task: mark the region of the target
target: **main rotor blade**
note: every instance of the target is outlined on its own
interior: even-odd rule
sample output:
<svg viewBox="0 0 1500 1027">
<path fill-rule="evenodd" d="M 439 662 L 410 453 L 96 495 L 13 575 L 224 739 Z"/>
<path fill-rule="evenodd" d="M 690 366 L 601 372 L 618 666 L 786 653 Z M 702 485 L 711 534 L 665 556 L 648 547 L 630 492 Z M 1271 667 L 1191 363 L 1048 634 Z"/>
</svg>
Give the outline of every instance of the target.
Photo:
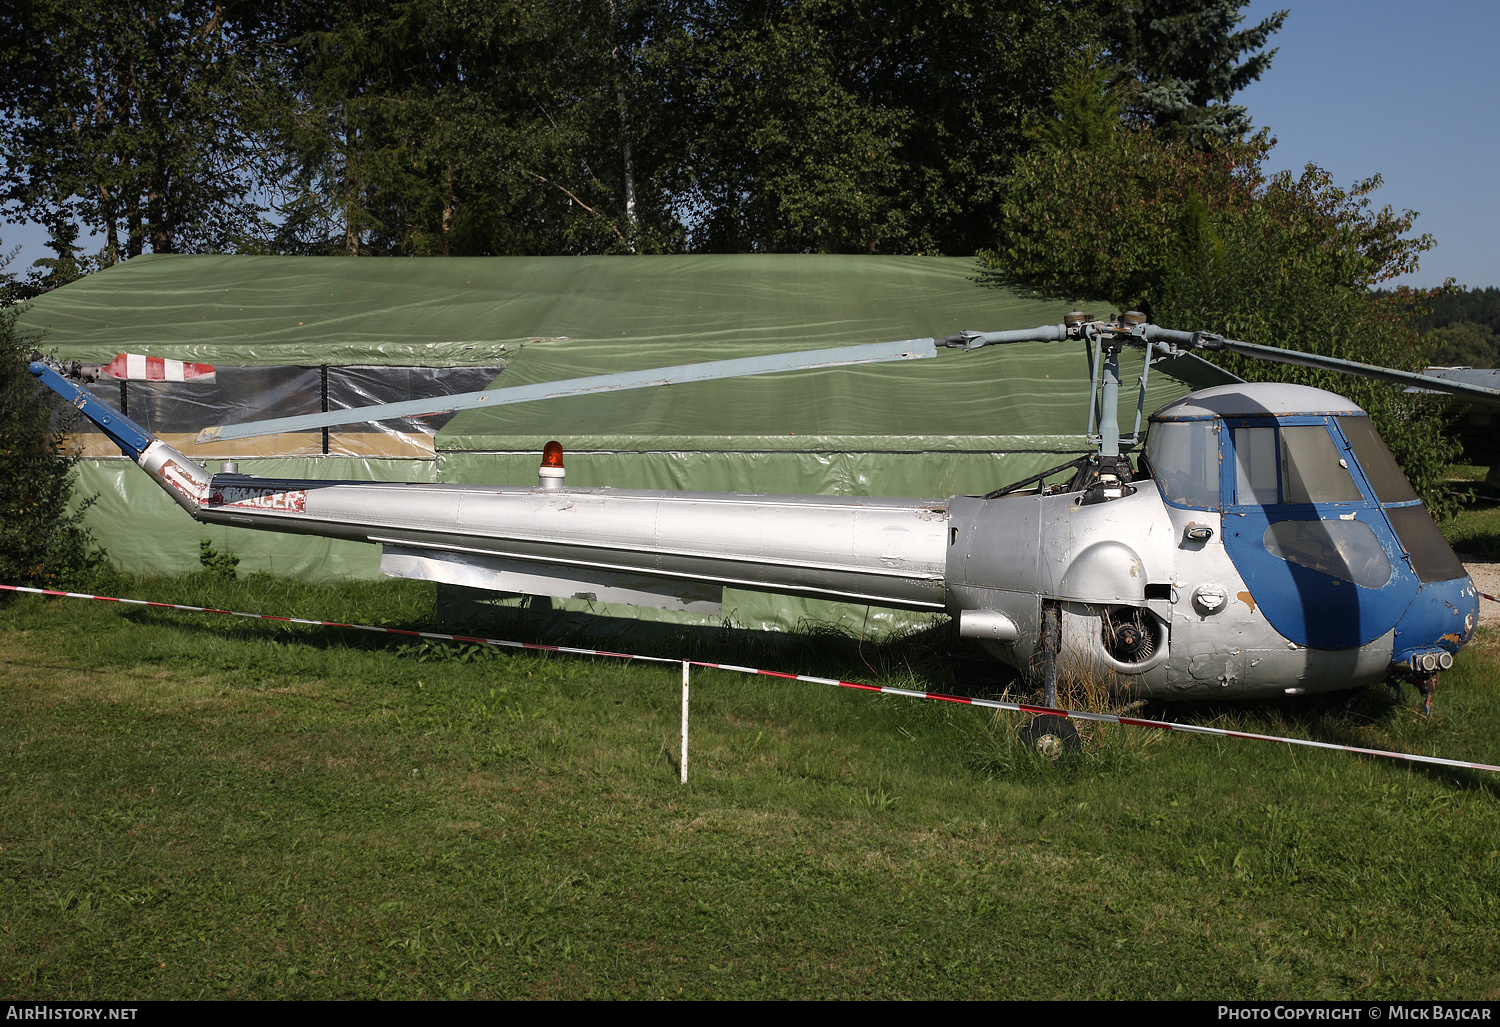
<svg viewBox="0 0 1500 1027">
<path fill-rule="evenodd" d="M 1472 401 L 1489 405 L 1500 405 L 1500 391 L 1443 378 L 1371 365 L 1320 355 L 1295 352 L 1262 345 L 1223 339 L 1209 344 L 1209 348 L 1221 348 L 1249 356 L 1281 363 L 1343 373 L 1450 394 Z"/>
<path fill-rule="evenodd" d="M 358 422 L 377 421 L 554 398 L 764 374 L 878 362 L 936 357 L 934 341 L 930 338 L 724 360 L 619 373 L 356 408 L 206 428 L 197 437 L 198 444 L 290 432 L 297 432 Z"/>
</svg>

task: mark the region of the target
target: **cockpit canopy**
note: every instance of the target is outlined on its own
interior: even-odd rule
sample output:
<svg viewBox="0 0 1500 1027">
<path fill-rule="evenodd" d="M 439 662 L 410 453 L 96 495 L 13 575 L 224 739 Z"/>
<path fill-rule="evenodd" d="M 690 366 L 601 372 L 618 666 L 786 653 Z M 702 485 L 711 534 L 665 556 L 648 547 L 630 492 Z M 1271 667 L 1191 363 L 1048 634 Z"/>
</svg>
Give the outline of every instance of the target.
<svg viewBox="0 0 1500 1027">
<path fill-rule="evenodd" d="M 1197 392 L 1154 413 L 1146 450 L 1147 461 L 1166 501 L 1174 506 L 1214 510 L 1225 506 L 1260 506 L 1374 502 L 1382 504 L 1412 502 L 1418 499 L 1361 408 L 1332 393 L 1303 386 L 1238 384 Z M 1349 465 L 1350 447 L 1376 495 L 1366 497 Z M 1220 483 L 1221 454 L 1232 451 L 1234 479 Z M 1232 432 L 1232 446 L 1220 448 L 1220 431 Z"/>
<path fill-rule="evenodd" d="M 1450 580 L 1465 573 L 1364 411 L 1342 397 L 1306 386 L 1244 383 L 1196 392 L 1155 412 L 1145 448 L 1145 460 L 1165 502 L 1175 507 L 1208 511 L 1263 508 L 1283 527 L 1267 531 L 1266 550 L 1297 563 L 1292 524 L 1316 526 L 1321 535 L 1346 534 L 1370 515 L 1387 519 L 1422 581 Z M 1374 568 L 1371 583 L 1350 572 L 1339 574 L 1373 588 Z M 1331 547 L 1341 540 L 1323 540 Z"/>
<path fill-rule="evenodd" d="M 1365 499 L 1338 444 L 1324 423 L 1227 424 L 1214 418 L 1206 421 L 1163 421 L 1153 425 L 1147 445 L 1147 459 L 1165 500 L 1173 505 L 1199 509 L 1218 509 L 1222 503 L 1230 506 L 1361 502 Z M 1233 434 L 1234 478 L 1226 496 L 1221 492 L 1219 432 L 1226 430 Z M 1379 444 L 1379 438 L 1368 427 L 1368 417 L 1359 414 L 1359 422 L 1343 434 Z M 1399 476 L 1400 472 L 1383 446 L 1369 451 L 1370 460 Z M 1336 418 L 1341 426 L 1355 418 Z M 1359 463 L 1370 465 L 1362 455 Z"/>
</svg>

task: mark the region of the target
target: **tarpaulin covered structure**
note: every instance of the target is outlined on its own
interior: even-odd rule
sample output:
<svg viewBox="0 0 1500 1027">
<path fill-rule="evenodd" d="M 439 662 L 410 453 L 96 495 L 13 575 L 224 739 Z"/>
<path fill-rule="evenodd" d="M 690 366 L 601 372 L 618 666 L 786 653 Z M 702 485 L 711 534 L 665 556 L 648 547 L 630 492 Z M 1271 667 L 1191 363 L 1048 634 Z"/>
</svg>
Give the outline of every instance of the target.
<svg viewBox="0 0 1500 1027">
<path fill-rule="evenodd" d="M 231 256 L 147 256 L 94 275 L 37 299 L 22 317 L 21 327 L 44 333 L 39 345 L 65 359 L 104 362 L 124 351 L 237 367 L 501 367 L 498 383 L 513 385 L 751 355 L 1058 323 L 1069 306 L 976 286 L 972 259 L 801 255 L 676 255 L 619 257 L 364 259 Z M 187 435 L 170 440 L 198 460 L 238 458 L 243 472 L 307 477 L 512 484 L 534 482 L 540 449 L 551 438 L 564 443 L 569 485 L 931 497 L 984 492 L 1085 452 L 1089 364 L 1080 343 L 1054 343 L 940 352 L 935 360 L 777 375 L 554 400 L 458 413 L 431 436 L 431 451 L 359 447 L 350 428 L 328 456 L 308 455 L 307 440 L 281 440 L 281 450 L 230 442 L 195 448 Z M 118 459 L 90 457 L 81 465 L 81 493 L 99 495 L 87 522 L 117 564 L 137 572 L 175 573 L 196 568 L 199 537 L 241 557 L 241 569 L 323 579 L 378 575 L 378 553 L 370 546 L 193 525 L 149 480 Z M 735 608 L 734 619 L 754 626 L 795 620 L 811 602 L 746 596 Z M 1145 412 L 1186 393 L 1190 387 L 1162 374 L 1151 375 Z M 1126 391 L 1141 366 L 1127 354 Z"/>
</svg>

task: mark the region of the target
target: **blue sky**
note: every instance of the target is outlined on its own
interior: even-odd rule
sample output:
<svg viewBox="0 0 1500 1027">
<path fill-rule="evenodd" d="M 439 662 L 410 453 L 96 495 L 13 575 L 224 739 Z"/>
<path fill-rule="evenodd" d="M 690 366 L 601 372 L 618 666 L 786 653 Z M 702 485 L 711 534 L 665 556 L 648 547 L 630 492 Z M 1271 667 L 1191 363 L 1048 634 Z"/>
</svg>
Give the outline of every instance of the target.
<svg viewBox="0 0 1500 1027">
<path fill-rule="evenodd" d="M 1422 256 L 1420 271 L 1401 280 L 1409 285 L 1432 286 L 1451 276 L 1466 286 L 1500 286 L 1500 192 L 1495 181 L 1500 162 L 1500 71 L 1493 52 L 1500 39 L 1500 3 L 1463 0 L 1405 0 L 1299 0 L 1277 3 L 1256 0 L 1245 9 L 1249 25 L 1282 8 L 1291 13 L 1271 44 L 1279 49 L 1266 76 L 1238 95 L 1257 126 L 1268 127 L 1279 142 L 1271 154 L 1270 170 L 1299 170 L 1308 163 L 1320 164 L 1342 186 L 1378 173 L 1385 179 L 1375 204 L 1418 211 L 1416 231 L 1434 235 L 1437 246 Z"/>
<path fill-rule="evenodd" d="M 1255 0 L 1245 9 L 1250 24 L 1281 8 L 1291 14 L 1271 43 L 1279 50 L 1267 75 L 1239 95 L 1257 125 L 1270 128 L 1278 143 L 1270 157 L 1270 170 L 1300 170 L 1307 162 L 1321 165 L 1343 186 L 1378 173 L 1385 179 L 1375 203 L 1420 212 L 1415 230 L 1433 235 L 1438 245 L 1423 256 L 1420 271 L 1401 281 L 1420 286 L 1438 285 L 1448 276 L 1467 286 L 1500 285 L 1500 192 L 1494 181 L 1500 161 L 1500 66 L 1492 54 L 1500 38 L 1500 4 L 1489 0 L 1430 0 L 1422 4 L 1389 0 Z M 39 227 L 7 224 L 0 227 L 4 248 L 24 248 L 8 270 L 24 271 L 36 257 L 47 255 Z"/>
</svg>

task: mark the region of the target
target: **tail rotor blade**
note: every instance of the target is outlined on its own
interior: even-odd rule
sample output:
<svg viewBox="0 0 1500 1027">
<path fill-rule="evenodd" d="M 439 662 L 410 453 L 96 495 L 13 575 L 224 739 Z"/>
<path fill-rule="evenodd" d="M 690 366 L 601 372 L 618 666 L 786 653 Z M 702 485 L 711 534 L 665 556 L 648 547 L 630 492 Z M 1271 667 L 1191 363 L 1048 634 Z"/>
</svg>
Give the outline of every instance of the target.
<svg viewBox="0 0 1500 1027">
<path fill-rule="evenodd" d="M 100 368 L 103 373 L 117 379 L 131 381 L 156 381 L 177 382 L 190 381 L 204 383 L 215 382 L 216 373 L 213 365 L 188 362 L 167 358 L 146 356 L 138 354 L 120 353 L 108 364 Z"/>
<path fill-rule="evenodd" d="M 344 424 L 422 416 L 435 413 L 513 404 L 546 399 L 747 376 L 860 364 L 936 357 L 933 339 L 920 339 L 681 365 L 492 390 L 206 428 L 197 437 L 198 444 L 289 432 L 307 431 Z"/>
</svg>

